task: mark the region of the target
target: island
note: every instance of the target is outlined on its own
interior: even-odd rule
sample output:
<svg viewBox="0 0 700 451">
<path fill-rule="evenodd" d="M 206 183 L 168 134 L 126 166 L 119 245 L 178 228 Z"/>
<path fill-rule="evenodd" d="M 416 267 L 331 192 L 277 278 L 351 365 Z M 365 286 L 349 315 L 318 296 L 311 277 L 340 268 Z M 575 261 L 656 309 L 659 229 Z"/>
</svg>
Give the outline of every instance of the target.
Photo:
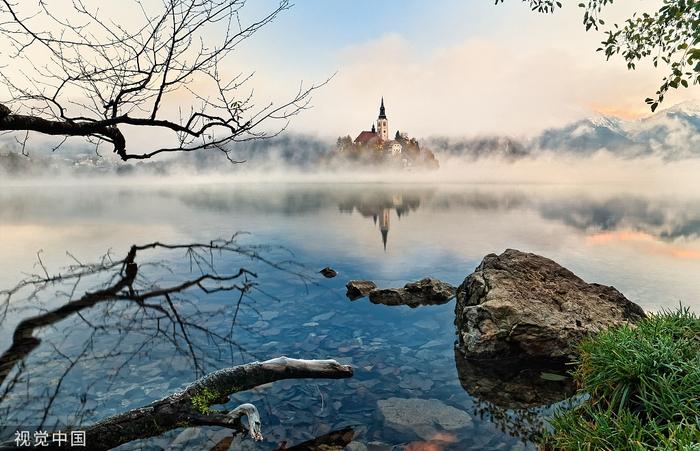
<svg viewBox="0 0 700 451">
<path fill-rule="evenodd" d="M 389 124 L 383 97 L 382 97 L 376 125 L 372 124 L 371 130 L 363 130 L 353 141 L 350 135 L 337 138 L 336 148 L 325 156 L 323 160 L 323 164 L 334 167 L 341 167 L 346 165 L 408 170 L 421 169 L 439 169 L 439 162 L 431 150 L 421 148 L 417 140 L 408 136 L 408 134 L 396 131 L 393 139 L 389 139 Z"/>
</svg>

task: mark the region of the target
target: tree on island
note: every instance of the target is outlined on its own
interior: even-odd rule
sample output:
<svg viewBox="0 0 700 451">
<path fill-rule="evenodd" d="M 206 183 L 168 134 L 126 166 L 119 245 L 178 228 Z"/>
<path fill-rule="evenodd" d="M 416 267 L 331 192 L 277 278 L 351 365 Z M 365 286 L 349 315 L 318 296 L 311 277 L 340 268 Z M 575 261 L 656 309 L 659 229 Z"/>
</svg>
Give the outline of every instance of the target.
<svg viewBox="0 0 700 451">
<path fill-rule="evenodd" d="M 307 107 L 312 92 L 321 85 L 300 85 L 292 98 L 278 105 L 271 103 L 255 105 L 251 89 L 244 88 L 253 75 L 243 72 L 228 74 L 222 64 L 239 45 L 290 7 L 289 0 L 280 0 L 278 6 L 262 17 L 246 22 L 240 16 L 246 0 L 168 0 L 146 4 L 138 0 L 119 5 L 119 12 L 129 14 L 127 23 L 100 12 L 105 6 L 90 0 L 77 0 L 52 8 L 48 2 L 15 2 L 0 0 L 0 36 L 10 50 L 2 52 L 0 82 L 0 131 L 21 132 L 18 140 L 24 153 L 30 132 L 61 136 L 59 147 L 70 137 L 81 137 L 97 147 L 106 142 L 122 160 L 147 159 L 162 153 L 217 149 L 229 156 L 229 143 L 273 136 L 285 129 L 288 119 Z M 136 151 L 128 148 L 128 129 L 159 129 L 173 137 L 167 145 Z M 271 132 L 263 129 L 262 123 L 277 122 Z"/>
<path fill-rule="evenodd" d="M 338 137 L 336 144 L 336 148 L 341 151 L 347 150 L 351 148 L 353 144 L 352 138 L 348 135 L 347 135 L 343 137 Z"/>
<path fill-rule="evenodd" d="M 605 32 L 606 37 L 598 51 L 604 52 L 607 60 L 616 55 L 622 56 L 627 63 L 627 69 L 635 70 L 638 62 L 650 57 L 654 67 L 667 66 L 670 73 L 663 78 L 654 98 L 648 98 L 644 101 L 655 111 L 670 89 L 687 88 L 691 85 L 700 84 L 700 2 L 692 0 L 663 0 L 663 5 L 653 14 L 634 14 L 621 25 L 615 24 Z M 604 8 L 612 4 L 614 0 L 587 0 L 577 5 L 584 10 L 583 21 L 586 31 L 592 29 L 599 30 L 601 26 L 605 26 L 605 21 L 599 16 Z M 534 11 L 541 13 L 552 13 L 563 4 L 557 0 L 522 0 Z M 497 5 L 505 0 L 496 0 Z"/>
</svg>

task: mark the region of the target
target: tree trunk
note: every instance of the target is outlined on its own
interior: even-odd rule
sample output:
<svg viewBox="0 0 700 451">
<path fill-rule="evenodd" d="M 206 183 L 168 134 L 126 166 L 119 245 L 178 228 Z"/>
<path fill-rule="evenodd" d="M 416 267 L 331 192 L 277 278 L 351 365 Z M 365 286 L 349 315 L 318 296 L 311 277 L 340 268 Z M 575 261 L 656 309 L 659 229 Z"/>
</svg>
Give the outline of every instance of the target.
<svg viewBox="0 0 700 451">
<path fill-rule="evenodd" d="M 50 120 L 34 116 L 17 114 L 13 114 L 7 106 L 0 104 L 0 131 L 33 131 L 49 135 L 70 136 L 96 136 L 107 140 L 114 145 L 114 152 L 123 157 L 125 150 L 126 143 L 125 138 L 119 129 L 114 125 L 107 125 L 102 121 L 81 121 L 81 122 L 62 120 Z"/>
</svg>

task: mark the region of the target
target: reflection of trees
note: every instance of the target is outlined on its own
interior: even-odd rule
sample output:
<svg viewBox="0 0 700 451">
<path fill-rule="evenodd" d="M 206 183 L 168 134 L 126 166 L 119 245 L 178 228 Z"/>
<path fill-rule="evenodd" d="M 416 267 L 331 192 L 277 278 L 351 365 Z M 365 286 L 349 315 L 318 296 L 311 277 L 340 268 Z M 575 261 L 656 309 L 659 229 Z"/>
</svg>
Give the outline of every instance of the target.
<svg viewBox="0 0 700 451">
<path fill-rule="evenodd" d="M 700 205 L 699 201 L 656 198 L 615 194 L 597 198 L 584 193 L 546 193 L 510 188 L 506 190 L 482 188 L 465 190 L 441 189 L 434 187 L 322 186 L 316 187 L 304 186 L 280 189 L 272 187 L 192 188 L 186 190 L 150 191 L 126 189 L 100 192 L 102 198 L 113 196 L 119 203 L 136 196 L 142 202 L 147 200 L 161 204 L 164 197 L 194 210 L 226 214 L 265 215 L 276 214 L 286 216 L 311 215 L 326 210 L 339 210 L 344 213 L 356 211 L 365 217 L 381 219 L 385 208 L 401 216 L 418 209 L 429 212 L 500 213 L 517 211 L 534 212 L 541 218 L 587 232 L 626 230 L 640 231 L 664 240 L 700 238 Z M 60 211 L 70 218 L 90 216 L 95 210 L 117 222 L 124 219 L 101 204 L 72 190 L 68 196 L 43 192 L 10 191 L 11 194 L 0 193 L 0 219 L 7 224 L 13 224 L 19 218 L 30 218 L 35 221 L 52 224 L 62 219 L 55 215 Z M 54 205 L 60 205 L 58 212 Z"/>
<path fill-rule="evenodd" d="M 174 195 L 187 206 L 201 210 L 224 212 L 241 212 L 272 213 L 286 215 L 296 215 L 313 213 L 326 209 L 338 208 L 342 212 L 350 213 L 354 209 L 370 218 L 385 208 L 395 209 L 399 215 L 415 210 L 428 198 L 432 195 L 433 189 L 408 189 L 365 187 L 360 188 L 352 186 L 332 187 L 322 186 L 317 188 L 302 187 L 286 188 L 279 190 L 266 188 L 262 189 L 238 188 L 234 190 L 222 189 L 203 189 L 174 194 L 170 192 L 165 195 Z"/>
<path fill-rule="evenodd" d="M 341 212 L 346 213 L 351 213 L 356 209 L 364 218 L 371 217 L 376 225 L 379 220 L 379 228 L 383 243 L 384 248 L 386 251 L 388 235 L 390 229 L 391 217 L 391 211 L 395 211 L 399 219 L 406 215 L 411 211 L 417 210 L 420 205 L 420 196 L 409 193 L 402 194 L 402 193 L 379 191 L 374 191 L 367 193 L 357 193 L 344 199 L 340 202 L 338 207 Z"/>
<path fill-rule="evenodd" d="M 589 231 L 612 231 L 628 229 L 644 232 L 664 240 L 673 240 L 678 238 L 693 239 L 700 237 L 700 205 L 692 203 L 654 201 L 646 198 L 630 196 L 618 196 L 601 200 L 585 199 L 563 199 L 542 204 L 539 209 L 543 218 L 558 221 L 580 230 Z"/>
<path fill-rule="evenodd" d="M 558 403 L 572 396 L 576 389 L 569 377 L 559 380 L 547 380 L 541 376 L 547 373 L 555 375 L 565 375 L 567 370 L 563 364 L 555 362 L 502 360 L 486 361 L 477 361 L 465 359 L 459 350 L 455 347 L 455 362 L 461 386 L 475 399 L 474 415 L 488 418 L 500 427 L 503 432 L 532 441 L 536 440 L 546 426 L 543 416 Z"/>
<path fill-rule="evenodd" d="M 673 239 L 680 238 L 693 239 L 700 236 L 700 206 L 697 202 L 624 195 L 617 194 L 599 198 L 576 192 L 569 194 L 531 192 L 527 190 L 510 189 L 506 190 L 472 189 L 467 191 L 439 190 L 432 188 L 323 187 L 285 190 L 281 192 L 209 190 L 181 194 L 178 198 L 189 206 L 219 211 L 252 211 L 290 215 L 315 212 L 336 206 L 343 213 L 357 212 L 366 217 L 380 219 L 385 209 L 396 212 L 398 217 L 420 208 L 429 211 L 460 211 L 471 212 L 524 210 L 537 212 L 544 219 L 558 222 L 583 231 L 611 231 L 623 229 L 639 230 L 662 239 Z"/>
<path fill-rule="evenodd" d="M 0 323 L 14 328 L 10 346 L 0 357 L 0 415 L 17 425 L 26 424 L 36 428 L 82 426 L 86 417 L 94 416 L 98 407 L 86 409 L 87 393 L 94 385 L 114 382 L 115 378 L 151 354 L 168 350 L 171 357 L 186 357 L 197 377 L 210 372 L 225 355 L 232 361 L 252 355 L 235 342 L 234 333 L 237 317 L 250 293 L 259 292 L 256 271 L 238 265 L 243 263 L 293 274 L 305 282 L 308 278 L 292 261 L 280 259 L 281 248 L 240 244 L 235 234 L 231 239 L 189 244 L 167 244 L 156 242 L 132 247 L 122 259 L 107 253 L 96 263 L 75 262 L 59 273 L 52 275 L 39 257 L 39 273 L 29 276 L 12 288 L 0 292 Z M 241 416 L 248 416 L 251 435 L 259 437 L 259 416 L 254 406 L 246 404 L 227 413 L 211 411 L 210 405 L 226 403 L 231 394 L 280 379 L 318 377 L 349 377 L 353 371 L 332 361 L 288 359 L 282 358 L 223 369 L 201 377 L 186 389 L 141 408 L 99 421 L 86 429 L 93 450 L 98 442 L 103 450 L 139 438 L 154 436 L 175 428 L 199 425 L 219 425 L 243 432 Z M 83 381 L 78 375 L 81 404 L 69 419 L 61 415 L 56 404 L 62 391 L 75 389 L 73 372 L 85 373 L 96 366 L 109 380 Z M 214 310 L 203 309 L 196 296 L 228 294 Z M 63 326 L 56 335 L 46 330 Z M 7 324 L 19 317 L 25 317 L 16 324 Z M 174 257 L 184 253 L 184 261 Z"/>
<path fill-rule="evenodd" d="M 422 202 L 429 198 L 432 190 L 404 189 L 384 189 L 380 188 L 364 189 L 304 189 L 286 190 L 282 192 L 224 192 L 200 191 L 183 195 L 179 198 L 188 205 L 193 207 L 225 212 L 247 210 L 268 213 L 272 212 L 287 215 L 309 214 L 328 208 L 337 207 L 341 213 L 350 213 L 356 211 L 365 218 L 372 218 L 375 224 L 379 223 L 379 229 L 385 249 L 391 224 L 391 213 L 395 212 L 399 218 L 419 208 Z"/>
<path fill-rule="evenodd" d="M 364 217 L 371 217 L 375 219 L 382 214 L 383 210 L 394 210 L 399 218 L 400 217 L 418 209 L 421 202 L 421 193 L 397 191 L 377 191 L 349 193 L 339 200 L 338 207 L 341 212 L 351 213 L 354 209 Z"/>
</svg>

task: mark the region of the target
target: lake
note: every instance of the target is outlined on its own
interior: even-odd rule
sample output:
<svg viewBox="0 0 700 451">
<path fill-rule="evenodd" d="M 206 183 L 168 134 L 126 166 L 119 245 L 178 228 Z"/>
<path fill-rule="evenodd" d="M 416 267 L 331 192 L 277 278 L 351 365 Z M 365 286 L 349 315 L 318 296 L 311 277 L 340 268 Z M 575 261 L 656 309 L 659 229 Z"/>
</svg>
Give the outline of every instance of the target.
<svg viewBox="0 0 700 451">
<path fill-rule="evenodd" d="M 684 305 L 700 311 L 700 192 L 661 192 L 622 185 L 551 185 L 323 183 L 209 184 L 170 180 L 166 183 L 144 183 L 6 186 L 0 192 L 0 288 L 11 288 L 28 273 L 44 271 L 37 256 L 49 272 L 65 272 L 66 265 L 96 262 L 106 253 L 122 259 L 132 244 L 207 242 L 243 231 L 237 242 L 251 247 L 278 267 L 241 255 L 218 254 L 210 256 L 220 274 L 246 267 L 257 273 L 254 289 L 238 304 L 238 292 L 197 293 L 176 300 L 186 316 L 214 334 L 192 334 L 204 371 L 282 355 L 301 358 L 334 358 L 355 368 L 354 378 L 341 380 L 286 380 L 235 395 L 227 407 L 250 401 L 261 411 L 265 442 L 233 442 L 236 449 L 277 449 L 336 432 L 353 435 L 354 448 L 432 450 L 499 449 L 534 449 L 533 435 L 566 395 L 556 398 L 556 383 L 535 370 L 514 375 L 465 362 L 455 355 L 454 303 L 417 307 L 373 305 L 366 298 L 350 302 L 345 296 L 345 283 L 352 279 L 369 279 L 381 287 L 397 287 L 430 275 L 457 286 L 487 254 L 514 248 L 550 257 L 587 281 L 612 285 L 649 312 Z M 18 428 L 57 430 L 67 425 L 86 424 L 169 395 L 200 375 L 185 347 L 167 341 L 168 330 L 153 338 L 153 325 L 132 308 L 96 308 L 41 330 L 42 343 L 1 387 L 0 420 L 8 437 Z M 455 426 L 441 421 L 410 426 L 388 422 L 378 402 L 394 398 L 428 400 L 422 405 L 436 416 L 455 408 L 467 414 L 471 420 Z M 208 449 L 231 434 L 216 427 L 174 431 L 159 437 L 123 445 L 120 449 Z M 16 296 L 1 329 L 0 344 L 6 350 L 17 321 L 70 295 L 72 285 L 50 287 L 35 298 Z M 198 272 L 185 252 L 153 251 L 143 267 L 153 283 L 173 283 Z M 79 281 L 83 292 L 106 280 L 103 275 Z M 327 280 L 317 273 L 328 265 L 339 275 Z"/>
</svg>

